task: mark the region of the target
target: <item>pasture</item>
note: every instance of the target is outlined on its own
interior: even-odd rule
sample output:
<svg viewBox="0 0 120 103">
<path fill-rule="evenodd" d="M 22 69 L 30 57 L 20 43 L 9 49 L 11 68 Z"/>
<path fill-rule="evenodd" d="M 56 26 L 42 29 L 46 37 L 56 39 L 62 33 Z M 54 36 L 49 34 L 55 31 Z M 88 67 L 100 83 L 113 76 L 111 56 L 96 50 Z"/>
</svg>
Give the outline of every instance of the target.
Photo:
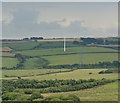
<svg viewBox="0 0 120 103">
<path fill-rule="evenodd" d="M 43 68 L 41 67 L 48 64 L 48 62 L 43 59 L 39 58 L 29 58 L 31 59 L 27 59 L 24 64 L 24 68 L 28 69 L 35 68 Z"/>
<path fill-rule="evenodd" d="M 15 42 L 11 43 L 3 44 L 3 47 L 6 47 L 4 46 L 9 47 L 15 50 L 22 50 L 31 49 L 39 44 L 40 43 L 34 42 L 18 42 L 14 43 Z"/>
<path fill-rule="evenodd" d="M 82 79 L 90 79 L 91 78 L 96 79 L 100 79 L 104 78 L 109 79 L 117 79 L 118 78 L 118 74 L 117 73 L 105 74 L 97 74 L 101 71 L 106 69 L 78 69 L 80 70 L 76 70 L 69 72 L 54 73 L 52 74 L 42 75 L 38 76 L 40 75 L 36 76 L 35 74 L 35 76 L 31 76 L 23 77 L 23 79 L 31 79 L 31 80 L 35 78 L 37 80 L 53 80 L 57 79 L 62 80 L 73 79 L 77 80 Z M 91 73 L 93 74 L 88 74 Z"/>
<path fill-rule="evenodd" d="M 43 58 L 49 61 L 51 63 L 48 65 L 56 65 L 71 64 L 69 65 L 76 64 L 80 64 L 82 62 L 84 64 L 95 64 L 100 62 L 104 62 L 108 61 L 111 62 L 116 60 L 117 62 L 118 58 L 118 54 L 114 53 L 113 54 L 111 53 L 89 53 L 91 54 L 88 53 L 86 54 L 81 54 L 83 55 L 77 54 L 63 55 L 49 56 L 44 56 Z"/>
<path fill-rule="evenodd" d="M 101 53 L 107 53 L 112 52 L 110 53 L 114 52 L 112 53 L 117 52 L 117 50 L 109 49 L 109 48 L 95 47 L 83 47 L 79 46 L 81 47 L 74 47 L 66 48 L 66 52 L 63 51 L 63 48 L 56 48 L 52 49 L 54 48 L 45 49 L 47 48 L 43 49 L 30 50 L 26 50 L 15 52 L 18 53 L 19 53 L 23 55 L 30 56 L 43 56 L 47 55 L 45 56 L 50 55 L 60 55 L 58 54 L 62 55 L 65 55 L 73 53 L 79 54 L 82 53 L 97 53 L 95 52 L 99 53 L 103 52 Z"/>
<path fill-rule="evenodd" d="M 12 77 L 19 77 L 17 76 L 24 77 L 29 77 L 33 76 L 34 79 L 34 76 L 41 75 L 46 75 L 44 74 L 48 75 L 45 73 L 54 73 L 58 72 L 62 71 L 60 72 L 69 71 L 69 69 L 30 69 L 32 70 L 28 69 L 30 70 L 2 70 L 2 75 L 3 79 L 6 78 L 6 79 Z"/>
</svg>

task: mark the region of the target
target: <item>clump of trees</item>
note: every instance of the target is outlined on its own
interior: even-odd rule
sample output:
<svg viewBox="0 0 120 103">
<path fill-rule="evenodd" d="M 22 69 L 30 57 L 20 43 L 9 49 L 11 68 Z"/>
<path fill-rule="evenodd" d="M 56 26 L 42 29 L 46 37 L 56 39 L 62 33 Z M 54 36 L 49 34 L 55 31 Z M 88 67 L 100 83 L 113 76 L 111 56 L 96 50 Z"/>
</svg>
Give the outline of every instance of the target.
<svg viewBox="0 0 120 103">
<path fill-rule="evenodd" d="M 18 69 L 23 67 L 23 63 L 25 62 L 26 58 L 25 56 L 20 54 L 16 54 L 15 57 L 16 58 L 18 59 L 19 63 L 20 64 L 17 64 L 16 68 L 18 68 Z"/>
<path fill-rule="evenodd" d="M 46 100 L 48 99 L 44 99 L 42 95 L 40 94 L 43 93 L 50 93 L 61 92 L 76 91 L 85 89 L 89 88 L 93 88 L 97 86 L 103 85 L 108 83 L 115 82 L 115 80 L 104 79 L 103 77 L 103 79 L 95 80 L 96 79 L 82 80 L 71 80 L 73 79 L 67 80 L 44 80 L 40 81 L 36 80 L 26 80 L 22 79 L 14 80 L 3 80 L 2 83 L 2 99 L 5 100 L 15 100 L 18 96 L 19 95 L 13 92 L 20 89 L 24 90 L 24 94 L 29 95 L 31 95 L 29 99 L 28 97 L 28 100 L 32 101 L 36 99 L 41 99 Z M 56 98 L 56 99 L 65 100 L 72 100 L 79 101 L 79 99 L 75 96 L 72 95 L 72 96 Z M 39 91 L 35 92 L 34 89 L 39 89 Z M 50 97 L 49 99 L 51 100 Z"/>
<path fill-rule="evenodd" d="M 31 89 L 27 89 L 23 91 L 25 92 L 23 93 L 28 94 L 32 94 L 33 91 Z"/>
<path fill-rule="evenodd" d="M 14 90 L 18 88 L 23 89 L 25 89 L 24 93 L 27 94 L 31 94 L 32 92 L 33 91 L 29 89 L 40 89 L 40 93 L 57 92 L 61 92 L 74 91 L 83 89 L 92 88 L 96 86 L 103 85 L 107 83 L 114 82 L 114 80 L 103 79 L 99 80 L 92 79 L 86 80 L 71 80 L 73 79 L 67 80 L 44 80 L 40 81 L 34 80 L 27 80 L 20 79 L 16 80 L 3 80 L 3 90 L 2 88 L 3 93 L 9 92 L 13 92 Z"/>
<path fill-rule="evenodd" d="M 103 70 L 98 73 L 100 74 L 105 74 L 114 73 L 110 70 Z"/>
<path fill-rule="evenodd" d="M 38 92 L 34 93 L 33 93 L 28 100 L 32 101 L 39 98 L 43 99 L 43 96 Z"/>
<path fill-rule="evenodd" d="M 7 93 L 2 95 L 2 100 L 15 100 L 17 96 L 16 94 L 11 94 Z"/>
<path fill-rule="evenodd" d="M 23 40 L 43 40 L 45 38 L 41 37 L 33 37 L 29 38 L 23 38 Z"/>
<path fill-rule="evenodd" d="M 104 40 L 102 39 L 90 38 L 81 38 L 82 41 L 86 44 L 93 44 L 91 43 L 96 44 L 104 44 Z"/>
</svg>

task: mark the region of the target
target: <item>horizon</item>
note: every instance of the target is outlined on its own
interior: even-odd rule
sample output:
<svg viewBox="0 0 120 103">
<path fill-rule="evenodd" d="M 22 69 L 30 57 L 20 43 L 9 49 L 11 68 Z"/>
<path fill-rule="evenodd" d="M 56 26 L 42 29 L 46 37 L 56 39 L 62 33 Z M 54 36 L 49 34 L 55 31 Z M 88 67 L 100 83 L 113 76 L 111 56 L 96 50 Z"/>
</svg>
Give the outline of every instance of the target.
<svg viewBox="0 0 120 103">
<path fill-rule="evenodd" d="M 83 38 L 97 38 L 95 39 L 99 38 L 97 39 L 102 38 L 120 38 L 117 36 L 111 36 L 109 37 L 75 37 L 77 38 L 73 37 L 65 37 L 66 39 L 70 39 Z M 28 37 L 18 38 L 0 38 L 0 40 L 23 40 L 25 38 L 31 39 L 29 38 L 34 37 L 41 37 L 43 36 L 30 36 L 32 37 Z M 43 37 L 43 41 L 44 40 L 47 39 L 45 40 L 50 39 L 64 39 L 64 37 Z M 41 40 L 42 40 L 42 39 L 41 38 Z"/>
</svg>

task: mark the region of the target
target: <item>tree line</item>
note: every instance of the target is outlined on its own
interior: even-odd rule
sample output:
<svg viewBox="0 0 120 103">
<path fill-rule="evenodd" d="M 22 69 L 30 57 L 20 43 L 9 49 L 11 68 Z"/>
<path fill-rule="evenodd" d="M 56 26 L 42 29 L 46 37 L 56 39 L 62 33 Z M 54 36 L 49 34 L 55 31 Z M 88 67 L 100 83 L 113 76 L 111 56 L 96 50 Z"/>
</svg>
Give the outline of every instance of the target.
<svg viewBox="0 0 120 103">
<path fill-rule="evenodd" d="M 25 80 L 21 79 L 15 80 L 3 80 L 2 83 L 3 83 L 2 85 L 2 89 L 3 93 L 2 91 L 3 94 L 7 92 L 13 92 L 14 90 L 19 88 L 20 89 L 26 89 L 24 90 L 29 89 L 27 90 L 32 89 L 39 89 L 40 91 L 40 93 L 49 93 L 54 92 L 52 93 L 59 92 L 64 92 L 73 91 L 80 90 L 84 89 L 91 88 L 101 85 L 102 85 L 116 81 L 114 80 L 103 79 L 105 78 L 98 80 L 93 79 L 85 80 L 71 80 L 73 79 L 67 80 L 44 80 L 40 81 L 34 80 Z M 31 91 L 27 91 L 25 92 L 29 94 L 30 92 Z"/>
</svg>

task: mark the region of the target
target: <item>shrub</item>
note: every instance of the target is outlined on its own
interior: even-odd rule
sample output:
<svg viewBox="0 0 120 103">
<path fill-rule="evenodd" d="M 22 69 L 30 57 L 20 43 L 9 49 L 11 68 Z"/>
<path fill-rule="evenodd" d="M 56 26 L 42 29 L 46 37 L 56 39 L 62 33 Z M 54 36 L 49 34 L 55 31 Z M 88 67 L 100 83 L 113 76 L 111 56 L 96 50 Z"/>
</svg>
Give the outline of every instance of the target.
<svg viewBox="0 0 120 103">
<path fill-rule="evenodd" d="M 32 90 L 30 89 L 28 89 L 23 92 L 26 94 L 32 94 Z"/>
<path fill-rule="evenodd" d="M 59 97 L 61 99 L 59 100 L 64 100 L 68 101 L 69 100 L 74 102 L 75 103 L 80 103 L 80 101 L 79 97 L 75 96 L 77 95 L 71 94 L 69 95 L 63 95 Z"/>
<path fill-rule="evenodd" d="M 14 99 L 18 96 L 15 94 L 3 94 L 2 96 L 2 100 L 16 100 Z"/>
<path fill-rule="evenodd" d="M 31 101 L 35 99 L 42 98 L 43 100 L 43 96 L 39 93 L 34 93 L 30 96 L 29 100 L 31 100 Z"/>
</svg>

